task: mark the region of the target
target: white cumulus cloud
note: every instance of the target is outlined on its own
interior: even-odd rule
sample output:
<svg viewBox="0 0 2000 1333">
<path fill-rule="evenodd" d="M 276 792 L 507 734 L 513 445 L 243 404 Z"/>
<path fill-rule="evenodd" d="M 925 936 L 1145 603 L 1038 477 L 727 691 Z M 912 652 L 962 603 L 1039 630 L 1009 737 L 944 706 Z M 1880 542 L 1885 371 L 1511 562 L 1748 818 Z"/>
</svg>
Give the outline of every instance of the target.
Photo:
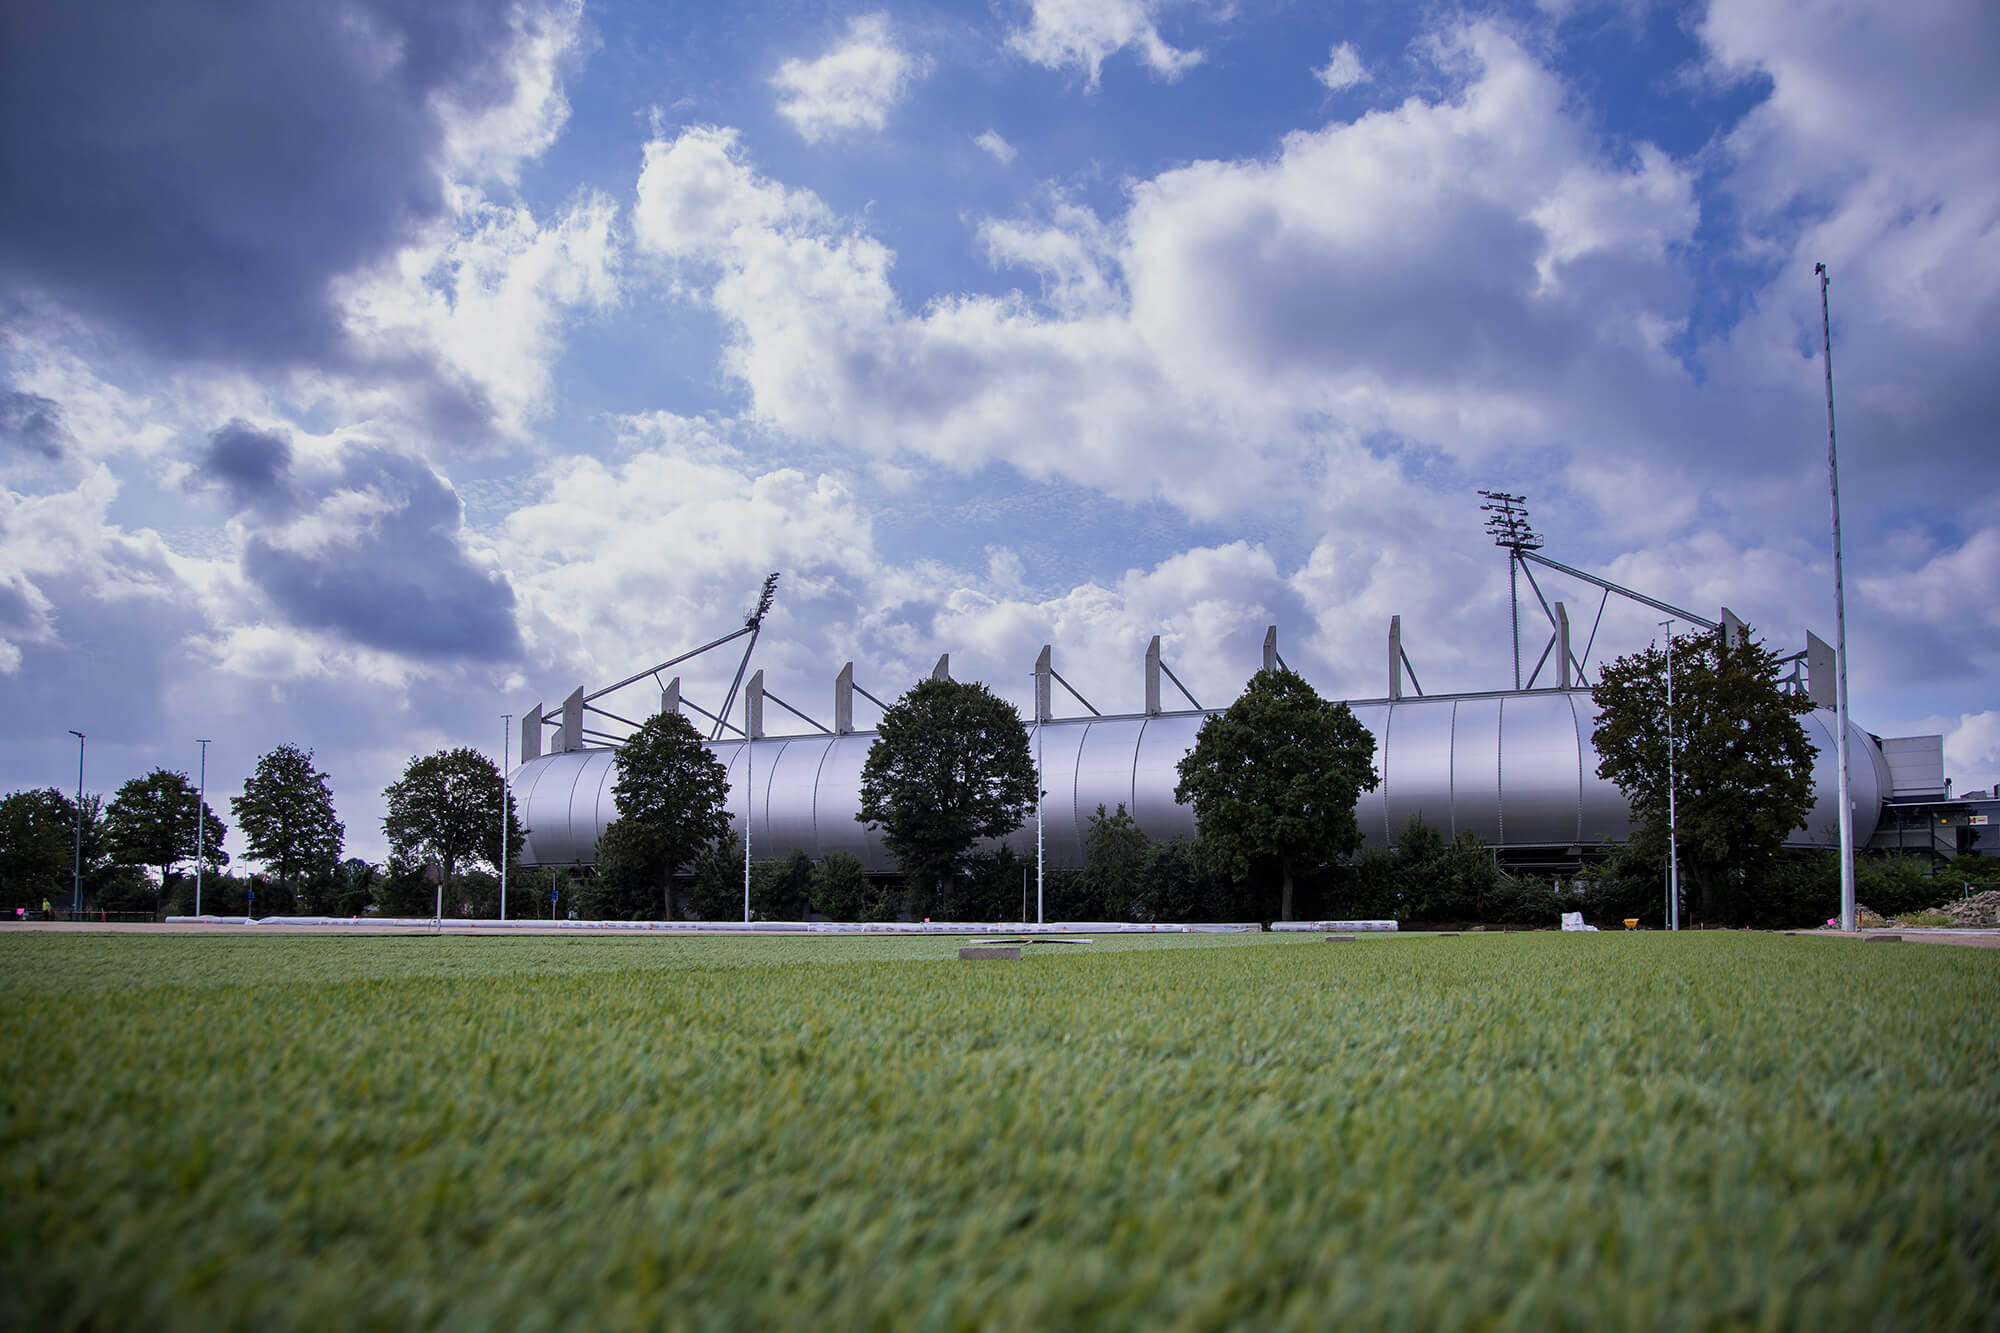
<svg viewBox="0 0 2000 1333">
<path fill-rule="evenodd" d="M 1204 59 L 1202 51 L 1179 49 L 1169 44 L 1157 30 L 1158 0 L 1032 0 L 1028 25 L 1009 34 L 1008 47 L 1031 62 L 1051 69 L 1075 68 L 1085 72 L 1090 88 L 1098 87 L 1103 61 L 1129 46 L 1155 75 L 1171 82 Z"/>
<path fill-rule="evenodd" d="M 989 129 L 975 137 L 975 144 L 1003 165 L 1009 165 L 1017 158 L 1018 150 L 996 131 Z"/>
<path fill-rule="evenodd" d="M 1370 77 L 1353 45 L 1344 42 L 1333 46 L 1326 65 L 1313 70 L 1315 78 L 1330 90 L 1340 91 L 1368 81 Z"/>
<path fill-rule="evenodd" d="M 770 81 L 779 94 L 778 111 L 809 144 L 846 131 L 883 129 L 889 109 L 900 99 L 907 87 L 926 72 L 925 62 L 905 51 L 897 42 L 886 14 L 878 13 L 852 18 L 844 39 L 815 60 L 786 59 Z"/>
</svg>

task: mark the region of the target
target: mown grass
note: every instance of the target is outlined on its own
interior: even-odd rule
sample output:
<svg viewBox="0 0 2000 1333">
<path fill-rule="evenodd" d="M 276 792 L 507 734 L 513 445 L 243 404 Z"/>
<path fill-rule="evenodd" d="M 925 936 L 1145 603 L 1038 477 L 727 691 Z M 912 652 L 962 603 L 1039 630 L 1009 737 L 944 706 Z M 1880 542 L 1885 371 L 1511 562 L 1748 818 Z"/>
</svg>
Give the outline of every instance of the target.
<svg viewBox="0 0 2000 1333">
<path fill-rule="evenodd" d="M 1266 935 L 1034 947 L 1021 964 L 959 964 L 955 940 L 199 938 L 0 936 L 0 1324 L 40 1328 L 788 1326 L 1459 1327 L 1992 1327 L 2000 1305 L 2000 953 L 1723 934 L 1367 939 L 1350 946 Z"/>
</svg>

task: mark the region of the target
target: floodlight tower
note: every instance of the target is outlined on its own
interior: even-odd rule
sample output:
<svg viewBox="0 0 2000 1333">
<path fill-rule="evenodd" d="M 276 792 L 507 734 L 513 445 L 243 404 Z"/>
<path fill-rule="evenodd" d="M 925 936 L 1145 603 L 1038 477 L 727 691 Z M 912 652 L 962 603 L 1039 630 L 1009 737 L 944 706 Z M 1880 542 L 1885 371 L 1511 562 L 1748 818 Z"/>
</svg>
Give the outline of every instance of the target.
<svg viewBox="0 0 2000 1333">
<path fill-rule="evenodd" d="M 752 711 L 750 698 L 746 695 L 743 749 L 745 772 L 744 880 L 743 921 L 747 925 L 751 918 L 751 824 L 754 812 L 754 791 L 751 768 L 754 737 L 752 733 Z M 737 693 L 761 628 L 761 623 L 771 609 L 780 572 L 772 572 L 764 581 L 756 608 L 745 621 L 745 629 L 750 631 L 750 641 L 719 716 L 726 718 Z M 723 723 L 718 721 L 716 733 L 719 737 Z"/>
<path fill-rule="evenodd" d="M 1498 491 L 1481 490 L 1479 494 L 1489 502 L 1481 506 L 1481 510 L 1490 514 L 1485 528 L 1498 546 L 1509 551 L 1510 597 L 1510 618 L 1512 630 L 1514 689 L 1521 689 L 1518 605 L 1518 572 L 1523 554 L 1541 549 L 1542 541 L 1529 524 L 1525 497 Z"/>
</svg>

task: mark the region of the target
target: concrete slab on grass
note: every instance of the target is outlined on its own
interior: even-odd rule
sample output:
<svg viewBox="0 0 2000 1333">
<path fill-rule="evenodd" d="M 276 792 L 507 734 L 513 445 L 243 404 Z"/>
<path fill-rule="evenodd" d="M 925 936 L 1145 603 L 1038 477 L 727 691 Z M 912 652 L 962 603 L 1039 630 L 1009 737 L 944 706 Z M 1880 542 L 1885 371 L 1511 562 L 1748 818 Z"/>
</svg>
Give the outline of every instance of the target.
<svg viewBox="0 0 2000 1333">
<path fill-rule="evenodd" d="M 975 946 L 961 947 L 958 951 L 958 957 L 962 960 L 1001 960 L 1014 961 L 1022 958 L 1022 947 L 1017 946 Z"/>
</svg>

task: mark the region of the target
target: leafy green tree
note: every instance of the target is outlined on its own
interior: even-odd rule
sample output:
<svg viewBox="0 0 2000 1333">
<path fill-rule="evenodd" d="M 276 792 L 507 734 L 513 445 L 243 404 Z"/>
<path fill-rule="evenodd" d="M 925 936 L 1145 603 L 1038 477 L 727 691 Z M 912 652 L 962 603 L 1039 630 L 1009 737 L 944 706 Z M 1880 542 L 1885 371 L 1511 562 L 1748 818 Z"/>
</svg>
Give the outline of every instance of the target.
<svg viewBox="0 0 2000 1333">
<path fill-rule="evenodd" d="M 250 877 L 223 870 L 212 874 L 205 871 L 202 886 L 202 907 L 205 914 L 220 916 L 241 915 L 246 911 L 246 893 Z M 168 914 L 188 914 L 193 910 L 194 883 L 192 875 L 183 875 L 175 881 L 171 895 L 163 901 L 162 908 Z M 259 886 L 258 910 L 263 913 L 271 905 L 270 885 L 265 881 Z"/>
<path fill-rule="evenodd" d="M 498 873 L 504 783 L 496 765 L 478 750 L 461 747 L 411 759 L 402 777 L 383 791 L 387 804 L 383 825 L 393 858 L 438 866 L 448 909 L 453 900 L 459 867 L 484 864 Z M 523 836 L 509 792 L 505 812 L 508 857 L 517 857 Z"/>
<path fill-rule="evenodd" d="M 743 917 L 744 863 L 742 844 L 732 831 L 725 831 L 724 835 L 696 858 L 693 876 L 682 896 L 682 906 L 691 918 L 707 921 L 739 920 Z"/>
<path fill-rule="evenodd" d="M 1085 877 L 1090 899 L 1085 916 L 1077 919 L 1112 920 L 1137 918 L 1149 853 L 1149 841 L 1121 802 L 1111 814 L 1101 803 L 1088 822 L 1085 837 Z"/>
<path fill-rule="evenodd" d="M 598 838 L 593 873 L 577 883 L 578 905 L 586 920 L 642 920 L 656 918 L 675 919 L 672 885 L 664 890 L 652 855 L 637 827 L 626 819 L 614 820 Z"/>
<path fill-rule="evenodd" d="M 751 884 L 752 919 L 767 921 L 802 921 L 808 910 L 815 868 L 810 856 L 801 849 L 795 849 L 785 857 L 759 862 L 753 868 Z"/>
<path fill-rule="evenodd" d="M 1186 841 L 1177 839 L 1148 845 L 1137 917 L 1141 920 L 1164 922 L 1190 922 L 1202 919 L 1205 904 L 1201 874 L 1193 849 Z"/>
<path fill-rule="evenodd" d="M 1324 701 L 1303 678 L 1283 667 L 1258 671 L 1235 704 L 1205 720 L 1192 750 L 1180 761 L 1176 800 L 1193 807 L 1204 852 L 1240 879 L 1248 877 L 1257 861 L 1275 862 L 1281 881 L 1280 918 L 1293 919 L 1295 877 L 1302 871 L 1351 854 L 1362 843 L 1355 810 L 1360 793 L 1375 789 L 1374 738 L 1344 703 Z"/>
<path fill-rule="evenodd" d="M 382 878 L 382 869 L 358 857 L 349 857 L 341 861 L 333 873 L 330 891 L 324 910 L 330 914 L 340 916 L 360 916 L 375 904 L 376 886 Z"/>
<path fill-rule="evenodd" d="M 849 853 L 835 851 L 827 854 L 815 869 L 810 892 L 812 909 L 834 921 L 853 922 L 862 920 L 870 899 L 870 885 L 861 859 Z"/>
<path fill-rule="evenodd" d="M 220 871 L 230 860 L 222 848 L 226 828 L 207 805 L 185 774 L 161 768 L 123 783 L 106 808 L 107 835 L 114 861 L 158 870 L 161 899 L 170 897 L 175 867 L 196 857 L 198 844 L 205 871 Z M 202 829 L 197 837 L 197 806 Z"/>
<path fill-rule="evenodd" d="M 886 711 L 862 770 L 860 822 L 882 829 L 885 843 L 919 899 L 933 902 L 956 879 L 977 840 L 1002 838 L 1020 827 L 1036 799 L 1036 781 L 1026 730 L 1015 710 L 981 684 L 931 679 L 918 684 Z"/>
<path fill-rule="evenodd" d="M 1673 638 L 1673 761 L 1679 848 L 1695 919 L 1714 922 L 1734 920 L 1749 908 L 1755 880 L 1777 856 L 1787 836 L 1804 823 L 1812 804 L 1811 770 L 1815 751 L 1798 717 L 1812 710 L 1808 697 L 1785 693 L 1778 684 L 1776 655 L 1745 632 L 1739 644 L 1725 645 L 1720 633 L 1698 632 Z M 1640 827 L 1632 842 L 1641 858 L 1663 866 L 1668 849 L 1667 653 L 1657 644 L 1605 666 L 1592 694 L 1601 712 L 1592 739 L 1600 760 L 1598 775 L 1619 785 Z"/>
<path fill-rule="evenodd" d="M 729 835 L 727 770 L 710 751 L 686 716 L 671 712 L 650 717 L 616 752 L 613 790 L 619 814 L 600 839 L 598 855 L 602 894 L 631 909 L 619 915 L 650 916 L 655 893 L 665 919 L 676 919 L 675 880 Z M 644 898 L 643 909 L 633 899 Z"/>
<path fill-rule="evenodd" d="M 53 903 L 71 887 L 76 829 L 76 803 L 54 787 L 12 792 L 0 801 L 0 889 L 5 889 L 7 907 L 24 906 L 36 911 L 45 897 Z"/>
<path fill-rule="evenodd" d="M 1400 919 L 1421 922 L 1499 922 L 1490 905 L 1502 880 L 1492 854 L 1479 837 L 1468 829 L 1449 842 L 1418 815 L 1412 815 L 1398 834 L 1394 851 L 1396 916 Z"/>
<path fill-rule="evenodd" d="M 54 787 L 16 792 L 0 800 L 0 891 L 5 891 L 5 907 L 23 906 L 37 911 L 44 897 L 59 909 L 67 909 L 72 901 L 77 849 L 77 805 L 71 796 Z M 102 797 L 92 792 L 84 797 L 81 837 L 82 888 L 86 904 L 122 908 L 133 897 L 132 877 L 112 862 Z"/>
<path fill-rule="evenodd" d="M 296 902 L 298 884 L 305 878 L 328 874 L 340 858 L 345 828 L 336 816 L 327 777 L 312 766 L 313 753 L 288 742 L 261 756 L 241 795 L 231 799 L 231 807 L 250 856 L 273 872 L 285 890 L 284 897 Z M 260 894 L 256 910 L 262 911 L 274 895 Z"/>
<path fill-rule="evenodd" d="M 1032 893 L 1032 865 L 1003 845 L 989 854 L 970 856 L 934 907 L 933 916 L 941 920 L 998 922 L 1021 920 L 1025 896 Z"/>
</svg>

